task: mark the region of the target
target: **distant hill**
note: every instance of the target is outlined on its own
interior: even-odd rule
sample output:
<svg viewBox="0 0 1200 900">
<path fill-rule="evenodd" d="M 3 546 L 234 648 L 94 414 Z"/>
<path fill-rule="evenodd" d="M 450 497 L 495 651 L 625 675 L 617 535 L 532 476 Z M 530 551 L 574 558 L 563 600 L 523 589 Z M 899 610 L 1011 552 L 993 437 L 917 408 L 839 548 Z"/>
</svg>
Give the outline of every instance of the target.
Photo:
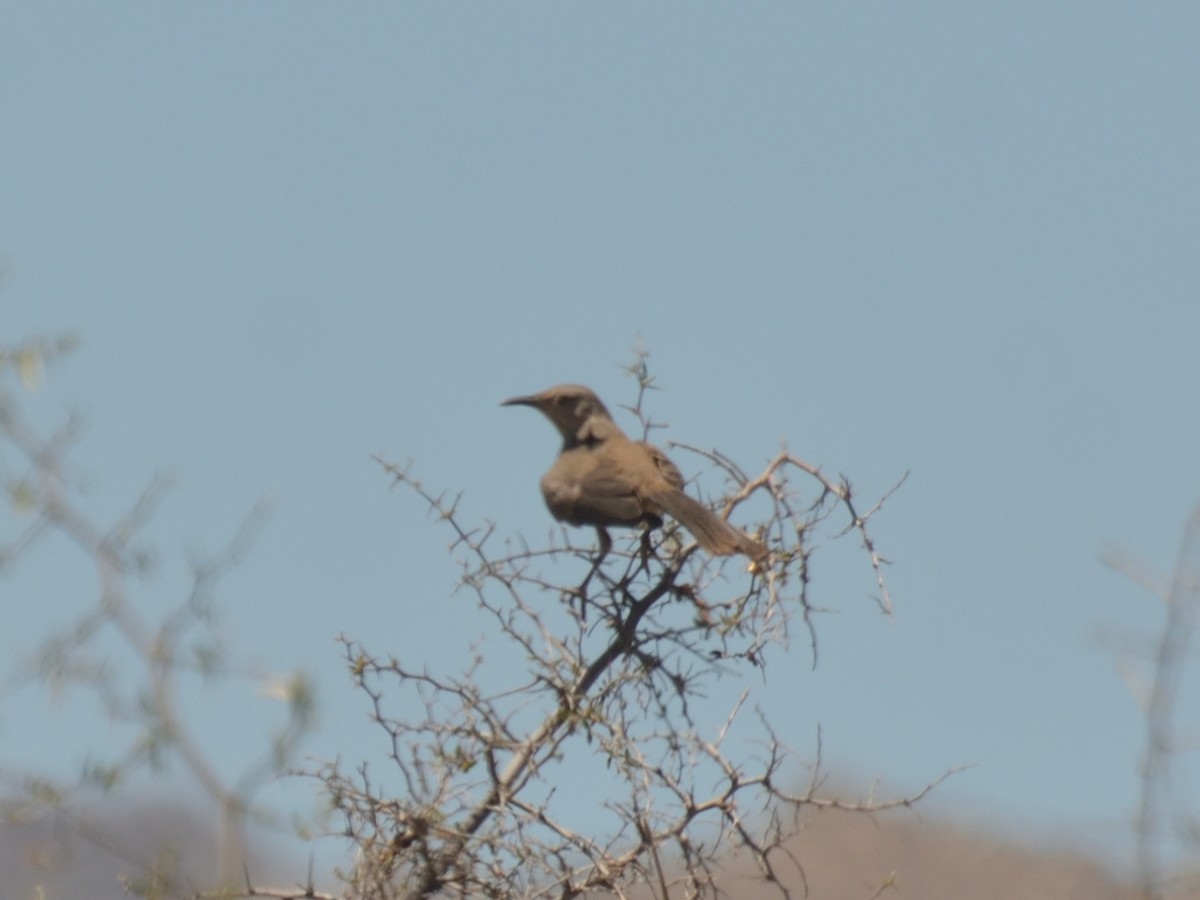
<svg viewBox="0 0 1200 900">
<path fill-rule="evenodd" d="M 801 898 L 805 882 L 810 900 L 1068 900 L 1145 900 L 1141 893 L 1106 869 L 1100 862 L 1077 853 L 1053 849 L 1041 851 L 1020 847 L 1004 840 L 935 821 L 922 822 L 896 814 L 876 817 L 830 811 L 811 816 L 806 828 L 787 845 L 805 873 L 787 882 Z M 731 897 L 746 900 L 780 896 L 750 879 L 733 878 L 721 882 Z M 795 868 L 780 861 L 781 873 L 794 874 Z M 748 865 L 736 863 L 730 868 L 740 872 L 752 871 Z"/>
<path fill-rule="evenodd" d="M 788 847 L 803 867 L 808 894 L 797 871 L 779 853 L 778 866 L 796 896 L 824 900 L 1056 900 L 1144 900 L 1139 893 L 1095 860 L 1073 852 L 1031 849 L 935 821 L 923 823 L 896 815 L 875 818 L 827 811 L 814 816 Z M 125 807 L 104 817 L 108 848 L 67 825 L 45 821 L 30 825 L 0 824 L 0 900 L 82 900 L 120 900 L 127 897 L 121 879 L 134 871 L 130 859 L 174 859 L 182 872 L 198 877 L 211 872 L 215 851 L 208 819 L 175 806 L 147 805 Z M 305 877 L 307 853 L 299 846 L 290 860 L 252 854 L 251 870 L 258 884 L 295 885 Z M 720 883 L 734 900 L 756 900 L 780 896 L 757 881 L 738 874 L 753 871 L 745 861 L 733 859 Z M 1200 897 L 1200 890 L 1175 894 L 1178 900 Z M 336 891 L 338 886 L 326 882 L 317 886 Z"/>
</svg>

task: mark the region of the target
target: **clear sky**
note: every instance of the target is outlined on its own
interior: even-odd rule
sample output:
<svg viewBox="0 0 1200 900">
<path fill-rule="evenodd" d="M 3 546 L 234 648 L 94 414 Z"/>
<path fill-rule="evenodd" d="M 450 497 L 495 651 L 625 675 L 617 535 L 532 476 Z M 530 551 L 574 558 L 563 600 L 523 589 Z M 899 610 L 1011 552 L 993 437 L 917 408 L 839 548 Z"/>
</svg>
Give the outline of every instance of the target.
<svg viewBox="0 0 1200 900">
<path fill-rule="evenodd" d="M 484 629 L 442 552 L 449 539 L 412 496 L 392 491 L 370 454 L 408 460 L 428 485 L 463 491 L 462 514 L 538 540 L 550 529 L 536 483 L 556 449 L 549 425 L 497 402 L 562 381 L 586 382 L 614 405 L 633 399 L 621 368 L 640 335 L 662 388 L 651 400 L 670 437 L 720 449 L 751 469 L 787 446 L 873 496 L 913 473 L 875 524 L 897 610 L 890 622 L 871 603 L 872 575 L 848 547 L 818 557 L 815 599 L 842 612 L 821 621 L 821 664 L 813 674 L 803 646 L 771 675 L 763 701 L 803 756 L 820 722 L 830 771 L 850 779 L 884 778 L 883 792 L 914 790 L 952 765 L 976 764 L 943 787 L 928 807 L 1030 833 L 1059 833 L 1127 849 L 1142 721 L 1096 631 L 1152 632 L 1160 605 L 1097 561 L 1105 546 L 1121 545 L 1167 571 L 1200 488 L 1196 402 L 1200 380 L 1200 5 L 1105 3 L 602 4 L 26 3 L 6 5 L 0 36 L 0 340 L 71 330 L 82 345 L 31 401 L 41 416 L 78 409 L 88 430 L 74 454 L 93 516 L 110 521 L 158 471 L 176 483 L 150 529 L 161 563 L 139 598 L 152 610 L 182 596 L 187 553 L 217 550 L 261 497 L 274 511 L 251 556 L 221 589 L 229 640 L 255 671 L 305 667 L 319 682 L 323 727 L 310 752 L 352 759 L 379 751 L 332 640 L 343 631 L 380 650 L 437 663 Z M 91 596 L 87 577 L 55 570 L 55 542 L 0 582 L 0 651 L 11 663 Z M 0 757 L 68 772 L 113 734 L 57 730 L 28 689 L 0 700 Z M 238 772 L 259 722 L 256 704 L 207 708 L 221 766 Z"/>
</svg>

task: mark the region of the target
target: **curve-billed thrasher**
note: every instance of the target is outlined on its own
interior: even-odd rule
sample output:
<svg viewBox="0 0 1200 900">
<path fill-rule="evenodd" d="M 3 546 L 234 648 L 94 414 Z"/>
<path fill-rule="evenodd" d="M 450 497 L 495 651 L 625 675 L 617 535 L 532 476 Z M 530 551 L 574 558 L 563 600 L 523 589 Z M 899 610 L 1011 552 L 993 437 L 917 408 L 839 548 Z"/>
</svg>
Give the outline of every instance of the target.
<svg viewBox="0 0 1200 900">
<path fill-rule="evenodd" d="M 684 478 L 662 451 L 648 443 L 631 441 L 614 422 L 604 404 L 592 390 L 580 385 L 558 385 L 537 394 L 510 398 L 501 405 L 524 405 L 536 408 L 549 418 L 563 437 L 563 450 L 541 480 L 541 490 L 553 518 L 576 526 L 591 525 L 597 528 L 603 554 L 611 545 L 605 526 L 661 526 L 663 512 L 671 514 L 692 533 L 701 547 L 713 555 L 743 554 L 755 561 L 766 556 L 766 548 L 684 493 Z"/>
</svg>

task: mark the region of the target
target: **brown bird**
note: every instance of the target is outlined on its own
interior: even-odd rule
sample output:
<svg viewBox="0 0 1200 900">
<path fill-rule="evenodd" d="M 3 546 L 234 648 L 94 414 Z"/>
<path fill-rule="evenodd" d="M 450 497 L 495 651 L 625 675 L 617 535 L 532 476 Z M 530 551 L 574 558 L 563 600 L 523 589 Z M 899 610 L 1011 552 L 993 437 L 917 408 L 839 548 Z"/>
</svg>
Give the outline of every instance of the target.
<svg viewBox="0 0 1200 900">
<path fill-rule="evenodd" d="M 632 441 L 622 432 L 596 394 L 582 385 L 558 385 L 535 395 L 512 397 L 501 405 L 527 405 L 542 411 L 563 436 L 562 452 L 540 481 L 545 502 L 555 519 L 577 526 L 596 526 L 603 554 L 611 545 L 606 526 L 660 527 L 664 513 L 670 514 L 690 531 L 702 548 L 714 555 L 742 554 L 756 561 L 766 556 L 766 548 L 683 492 L 684 478 L 662 451 L 649 443 Z"/>
</svg>

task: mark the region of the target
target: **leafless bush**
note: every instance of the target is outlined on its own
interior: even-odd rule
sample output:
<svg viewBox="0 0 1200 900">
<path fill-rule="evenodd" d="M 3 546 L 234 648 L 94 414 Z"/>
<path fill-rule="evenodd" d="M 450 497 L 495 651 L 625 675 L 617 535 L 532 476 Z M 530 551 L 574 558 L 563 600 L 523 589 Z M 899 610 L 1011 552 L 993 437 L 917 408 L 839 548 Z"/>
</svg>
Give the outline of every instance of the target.
<svg viewBox="0 0 1200 900">
<path fill-rule="evenodd" d="M 819 468 L 784 450 L 752 477 L 719 452 L 686 447 L 724 475 L 729 489 L 719 503 L 725 513 L 759 509 L 758 535 L 772 551 L 764 564 L 706 557 L 676 526 L 642 540 L 633 535 L 594 568 L 595 550 L 564 529 L 544 548 L 501 537 L 496 525 L 465 524 L 456 497 L 428 490 L 406 466 L 378 460 L 396 484 L 419 497 L 453 535 L 451 550 L 461 566 L 460 588 L 475 598 L 503 652 L 518 653 L 525 662 L 523 679 L 505 682 L 481 646 L 469 671 L 458 675 L 433 673 L 424 659 L 411 662 L 376 653 L 358 640 L 344 639 L 345 657 L 358 686 L 368 697 L 400 778 L 399 790 L 377 787 L 365 766 L 348 769 L 334 762 L 315 772 L 335 801 L 357 855 L 345 877 L 354 898 L 485 897 L 501 898 L 568 897 L 605 893 L 626 897 L 634 885 L 647 885 L 658 896 L 716 897 L 715 866 L 728 854 L 746 854 L 784 897 L 803 875 L 800 862 L 782 847 L 805 807 L 836 807 L 873 811 L 913 803 L 924 793 L 885 802 L 854 802 L 823 796 L 819 743 L 806 788 L 790 791 L 785 766 L 796 764 L 770 726 L 771 714 L 751 701 L 775 652 L 786 649 L 795 620 L 802 622 L 815 665 L 817 639 L 808 573 L 816 533 L 826 527 L 857 538 L 878 583 L 880 610 L 891 613 L 882 558 L 868 527 L 883 501 L 860 507 L 847 480 L 828 478 Z M 584 824 L 595 819 L 562 784 L 565 756 L 591 761 L 592 798 L 601 797 L 615 827 L 600 834 Z M 741 697 L 715 719 L 704 693 L 716 680 L 741 679 Z M 633 369 L 640 387 L 634 411 L 649 431 L 643 408 L 649 377 L 642 358 Z M 419 700 L 419 717 L 391 711 L 396 695 Z"/>
<path fill-rule="evenodd" d="M 107 832 L 91 798 L 116 790 L 140 772 L 159 769 L 172 760 L 181 766 L 219 810 L 218 857 L 209 878 L 214 887 L 240 885 L 244 877 L 244 824 L 257 811 L 252 801 L 259 788 L 287 766 L 312 723 L 312 690 L 303 675 L 295 674 L 280 688 L 287 701 L 286 721 L 272 734 L 257 736 L 268 744 L 232 782 L 222 777 L 209 754 L 219 736 L 199 733 L 190 722 L 181 695 L 184 682 L 235 675 L 218 632 L 215 593 L 222 576 L 244 556 L 263 517 L 255 512 L 224 550 L 212 558 L 191 560 L 191 590 L 179 601 L 148 595 L 142 579 L 154 558 L 142 532 L 168 485 L 156 478 L 123 516 L 103 525 L 87 514 L 77 475 L 71 471 L 67 457 L 81 430 L 74 416 L 47 434 L 32 425 L 20 402 L 40 386 L 45 367 L 72 349 L 70 339 L 34 339 L 12 348 L 0 348 L 0 478 L 15 526 L 0 536 L 0 571 L 20 563 L 36 545 L 58 534 L 95 570 L 95 595 L 85 598 L 60 597 L 65 622 L 40 642 L 18 679 L 39 682 L 57 696 L 73 690 L 86 694 L 113 727 L 102 747 L 87 733 L 79 733 L 80 748 L 91 746 L 90 760 L 76 778 L 65 780 L 0 759 L 0 783 L 8 795 L 0 804 L 0 811 L 13 823 L 51 818 L 130 862 L 129 890 L 146 897 L 178 896 L 191 889 L 174 881 L 171 848 L 123 845 Z M 109 752 L 116 733 L 128 736 L 123 745 Z M 15 607 L 5 612 L 13 621 L 22 615 Z"/>
<path fill-rule="evenodd" d="M 1200 884 L 1200 875 L 1172 875 L 1180 854 L 1195 861 L 1200 852 L 1200 819 L 1186 773 L 1187 757 L 1195 755 L 1194 722 L 1186 722 L 1181 698 L 1189 682 L 1183 676 L 1194 659 L 1192 643 L 1200 606 L 1200 505 L 1193 512 L 1185 528 L 1175 568 L 1169 580 L 1155 575 L 1146 564 L 1123 552 L 1113 550 L 1106 554 L 1106 563 L 1162 600 L 1164 612 L 1162 629 L 1150 640 L 1110 638 L 1119 668 L 1145 717 L 1146 735 L 1140 770 L 1141 790 L 1135 825 L 1138 880 L 1147 900 L 1194 895 Z"/>
</svg>

